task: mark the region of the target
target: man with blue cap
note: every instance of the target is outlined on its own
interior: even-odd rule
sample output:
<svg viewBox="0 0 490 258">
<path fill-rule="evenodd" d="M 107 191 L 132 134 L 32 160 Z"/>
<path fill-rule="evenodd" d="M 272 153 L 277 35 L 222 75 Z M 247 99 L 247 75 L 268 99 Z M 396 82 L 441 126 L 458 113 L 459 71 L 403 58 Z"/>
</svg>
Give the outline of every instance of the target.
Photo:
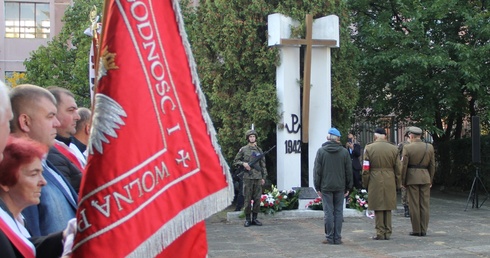
<svg viewBox="0 0 490 258">
<path fill-rule="evenodd" d="M 327 140 L 317 152 L 314 164 L 314 185 L 317 192 L 322 198 L 326 239 L 321 242 L 324 244 L 341 244 L 341 234 L 343 218 L 343 207 L 344 199 L 349 193 L 349 189 L 352 188 L 352 164 L 349 153 L 340 143 L 340 139 L 341 135 L 338 129 L 332 128 L 328 130 Z"/>
</svg>

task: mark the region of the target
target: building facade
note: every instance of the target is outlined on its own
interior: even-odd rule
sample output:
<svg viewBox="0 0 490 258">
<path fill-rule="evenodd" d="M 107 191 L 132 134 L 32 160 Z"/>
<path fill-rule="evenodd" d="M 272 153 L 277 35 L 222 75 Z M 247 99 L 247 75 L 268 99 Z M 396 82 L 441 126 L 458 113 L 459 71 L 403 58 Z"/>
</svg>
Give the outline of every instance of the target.
<svg viewBox="0 0 490 258">
<path fill-rule="evenodd" d="M 5 77 L 11 77 L 14 72 L 24 72 L 25 68 L 23 64 L 25 60 L 29 57 L 30 52 L 36 50 L 39 46 L 44 45 L 60 32 L 63 25 L 61 21 L 66 9 L 73 4 L 73 0 L 0 0 L 0 80 L 5 81 Z"/>
</svg>

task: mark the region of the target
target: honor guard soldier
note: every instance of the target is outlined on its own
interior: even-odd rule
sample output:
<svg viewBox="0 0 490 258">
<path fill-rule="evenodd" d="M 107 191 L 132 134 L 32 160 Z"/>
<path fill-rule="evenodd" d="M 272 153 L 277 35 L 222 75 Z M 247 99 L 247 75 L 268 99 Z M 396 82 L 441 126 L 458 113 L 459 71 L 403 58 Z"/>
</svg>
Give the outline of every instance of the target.
<svg viewBox="0 0 490 258">
<path fill-rule="evenodd" d="M 240 167 L 243 171 L 243 191 L 245 199 L 244 204 L 244 210 L 246 218 L 244 225 L 246 227 L 253 225 L 262 226 L 262 223 L 257 218 L 258 213 L 260 210 L 260 205 L 262 190 L 262 185 L 264 185 L 267 174 L 265 158 L 262 149 L 258 147 L 256 142 L 257 138 L 257 134 L 256 131 L 252 129 L 247 131 L 245 135 L 248 142 L 248 144 L 242 147 L 237 154 L 234 160 L 233 164 Z M 259 156 L 263 156 L 257 162 L 255 161 Z M 253 200 L 253 207 L 251 207 L 251 200 Z M 255 165 L 248 165 L 253 162 Z"/>
</svg>

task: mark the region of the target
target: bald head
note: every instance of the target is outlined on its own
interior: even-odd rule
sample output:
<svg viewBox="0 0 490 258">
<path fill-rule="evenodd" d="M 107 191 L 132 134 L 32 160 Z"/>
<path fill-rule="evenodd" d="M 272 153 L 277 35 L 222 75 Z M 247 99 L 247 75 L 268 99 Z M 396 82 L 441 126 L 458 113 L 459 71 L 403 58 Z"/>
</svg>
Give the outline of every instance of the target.
<svg viewBox="0 0 490 258">
<path fill-rule="evenodd" d="M 8 89 L 2 81 L 0 81 L 0 162 L 3 158 L 3 152 L 6 145 L 7 139 L 10 133 L 9 122 L 13 116 L 12 112 L 9 98 L 8 93 Z"/>
<path fill-rule="evenodd" d="M 81 119 L 77 121 L 76 126 L 76 132 L 73 136 L 81 142 L 86 145 L 88 144 L 92 119 L 92 113 L 90 109 L 84 107 L 80 107 L 77 111 Z"/>
<path fill-rule="evenodd" d="M 78 132 L 82 130 L 83 130 L 86 125 L 91 123 L 91 110 L 87 108 L 83 107 L 79 107 L 77 111 L 80 117 L 76 124 L 76 131 Z"/>
</svg>

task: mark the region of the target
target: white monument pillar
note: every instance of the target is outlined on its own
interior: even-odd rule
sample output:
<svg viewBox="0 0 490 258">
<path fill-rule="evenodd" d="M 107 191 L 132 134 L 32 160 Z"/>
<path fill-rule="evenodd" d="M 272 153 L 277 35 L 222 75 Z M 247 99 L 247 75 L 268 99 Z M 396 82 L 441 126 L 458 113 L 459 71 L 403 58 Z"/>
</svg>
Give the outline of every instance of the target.
<svg viewBox="0 0 490 258">
<path fill-rule="evenodd" d="M 331 15 L 321 18 L 315 19 L 313 23 L 313 39 L 323 40 L 336 40 L 336 46 L 327 47 L 325 46 L 317 46 L 313 45 L 312 53 L 311 74 L 310 104 L 309 135 L 308 155 L 309 159 L 309 186 L 314 188 L 313 173 L 314 163 L 317 151 L 326 140 L 327 132 L 331 125 L 331 47 L 339 47 L 340 43 L 339 28 L 339 18 L 335 15 Z"/>
<path fill-rule="evenodd" d="M 300 25 L 299 23 L 286 16 L 279 14 L 272 14 L 268 16 L 269 46 L 274 46 L 279 47 L 280 63 L 276 70 L 276 89 L 279 102 L 278 112 L 281 117 L 276 129 L 277 133 L 276 137 L 277 141 L 277 188 L 280 190 L 289 190 L 293 187 L 297 187 L 301 186 L 301 140 L 300 121 L 301 117 L 300 104 L 300 86 L 298 82 L 300 79 L 300 50 L 299 45 L 295 46 L 284 46 L 279 43 L 281 39 L 290 37 L 291 27 Z"/>
</svg>

